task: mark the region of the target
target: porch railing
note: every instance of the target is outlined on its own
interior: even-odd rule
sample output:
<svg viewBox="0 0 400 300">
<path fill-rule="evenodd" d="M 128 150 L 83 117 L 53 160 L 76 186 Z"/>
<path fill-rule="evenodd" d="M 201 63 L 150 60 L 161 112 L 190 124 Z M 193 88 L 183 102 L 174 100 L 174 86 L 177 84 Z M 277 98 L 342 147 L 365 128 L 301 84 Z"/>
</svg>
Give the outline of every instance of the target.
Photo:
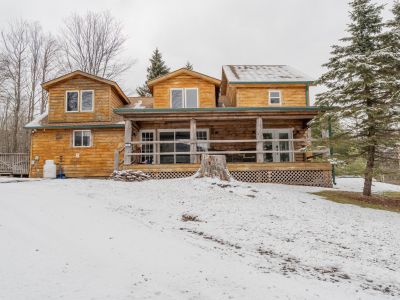
<svg viewBox="0 0 400 300">
<path fill-rule="evenodd" d="M 264 154 L 288 153 L 293 156 L 298 153 L 304 154 L 308 152 L 310 157 L 325 156 L 329 155 L 329 148 L 325 146 L 318 146 L 313 148 L 311 145 L 312 142 L 318 140 L 307 138 L 302 139 L 259 139 L 237 140 L 201 140 L 199 139 L 195 140 L 185 139 L 170 141 L 131 141 L 129 145 L 125 144 L 125 148 L 133 146 L 154 145 L 155 151 L 151 152 L 132 151 L 125 153 L 125 157 L 155 156 L 164 155 L 189 155 L 192 157 L 200 156 L 202 154 L 224 154 L 228 155 L 232 154 L 254 154 L 258 155 L 257 160 L 259 162 L 263 161 Z M 238 143 L 242 144 L 249 143 L 253 143 L 256 145 L 255 150 L 251 150 L 247 149 L 243 150 L 214 150 L 209 146 L 212 144 L 236 144 Z M 189 151 L 161 152 L 157 146 L 163 144 L 173 144 L 176 150 L 175 144 L 185 144 L 191 146 Z M 264 150 L 264 145 L 269 142 L 269 143 L 286 142 L 290 143 L 291 150 Z M 198 146 L 202 145 L 208 145 L 204 149 L 198 150 Z M 294 143 L 301 143 L 302 147 L 295 146 Z M 197 161 L 191 161 L 192 163 Z"/>
<path fill-rule="evenodd" d="M 29 173 L 29 154 L 23 153 L 0 153 L 0 174 L 19 175 L 28 175 Z"/>
</svg>

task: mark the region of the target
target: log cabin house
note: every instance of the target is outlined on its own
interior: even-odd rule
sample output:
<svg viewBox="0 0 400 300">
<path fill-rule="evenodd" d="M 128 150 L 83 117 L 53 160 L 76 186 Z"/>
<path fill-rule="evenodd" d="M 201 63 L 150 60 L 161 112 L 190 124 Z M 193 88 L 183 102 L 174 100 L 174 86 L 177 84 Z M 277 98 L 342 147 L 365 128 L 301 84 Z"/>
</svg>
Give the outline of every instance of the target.
<svg viewBox="0 0 400 300">
<path fill-rule="evenodd" d="M 51 158 L 57 164 L 61 161 L 62 169 L 67 177 L 106 177 L 115 169 L 127 169 L 142 170 L 153 178 L 173 178 L 191 176 L 198 170 L 201 153 L 226 155 L 229 170 L 235 179 L 247 182 L 270 182 L 331 187 L 331 167 L 329 163 L 318 158 L 327 153 L 325 149 L 311 150 L 311 138 L 308 124 L 318 112 L 318 108 L 310 105 L 309 87 L 314 81 L 299 71 L 284 65 L 227 65 L 222 68 L 221 80 L 201 73 L 184 69 L 179 69 L 148 82 L 153 97 L 127 97 L 115 82 L 79 71 L 76 71 L 41 84 L 49 94 L 48 112 L 25 126 L 32 131 L 30 177 L 40 177 L 43 173 L 43 162 Z"/>
</svg>

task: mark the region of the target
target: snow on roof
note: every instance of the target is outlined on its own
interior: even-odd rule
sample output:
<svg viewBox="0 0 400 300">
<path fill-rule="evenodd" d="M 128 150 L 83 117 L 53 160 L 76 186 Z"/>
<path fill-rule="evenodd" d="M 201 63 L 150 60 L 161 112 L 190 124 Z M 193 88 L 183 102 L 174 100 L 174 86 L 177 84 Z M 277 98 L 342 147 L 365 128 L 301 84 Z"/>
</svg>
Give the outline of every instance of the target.
<svg viewBox="0 0 400 300">
<path fill-rule="evenodd" d="M 226 65 L 222 67 L 229 83 L 247 83 L 252 82 L 256 83 L 295 82 L 311 82 L 314 80 L 307 75 L 289 66 L 285 65 Z"/>
<path fill-rule="evenodd" d="M 47 111 L 37 117 L 27 124 L 26 123 L 25 128 L 37 127 L 43 125 L 41 124 L 43 119 L 44 119 L 48 116 L 48 112 Z"/>
</svg>

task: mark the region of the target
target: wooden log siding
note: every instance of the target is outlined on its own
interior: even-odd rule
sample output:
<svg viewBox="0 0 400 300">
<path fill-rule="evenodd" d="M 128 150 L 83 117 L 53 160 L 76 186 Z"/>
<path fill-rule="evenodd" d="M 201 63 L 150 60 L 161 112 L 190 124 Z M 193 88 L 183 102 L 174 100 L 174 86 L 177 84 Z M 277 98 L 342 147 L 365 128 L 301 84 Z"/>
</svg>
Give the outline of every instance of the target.
<svg viewBox="0 0 400 300">
<path fill-rule="evenodd" d="M 23 153 L 0 153 L 0 174 L 17 175 L 28 175 L 29 173 L 29 154 Z"/>
<path fill-rule="evenodd" d="M 54 160 L 57 165 L 61 155 L 63 158 L 63 170 L 67 177 L 104 177 L 109 176 L 114 169 L 114 150 L 123 148 L 124 136 L 124 128 L 100 128 L 98 129 L 91 129 L 92 137 L 92 147 L 72 147 L 72 129 L 48 129 L 42 130 L 38 129 L 32 136 L 31 159 L 35 159 L 36 155 L 39 159 L 34 165 L 31 165 L 30 172 L 30 177 L 42 177 L 43 173 L 43 165 L 45 160 Z"/>
<path fill-rule="evenodd" d="M 54 86 L 49 88 L 49 112 L 48 123 L 66 122 L 107 122 L 112 121 L 112 122 L 121 120 L 120 116 L 114 114 L 113 109 L 122 106 L 123 104 L 122 100 L 118 97 L 113 89 L 110 85 L 80 76 L 78 76 L 62 82 Z M 81 91 L 84 90 L 94 90 L 94 112 L 66 112 L 66 91 Z"/>
<path fill-rule="evenodd" d="M 171 78 L 154 85 L 153 90 L 154 103 L 153 108 L 171 108 L 170 99 L 170 90 L 173 88 L 198 88 L 198 101 L 199 107 L 203 108 L 210 107 L 216 107 L 216 86 L 213 84 L 205 80 L 187 75 L 181 75 Z"/>
<path fill-rule="evenodd" d="M 306 85 L 263 85 L 261 88 L 258 84 L 257 86 L 239 86 L 241 87 L 236 86 L 236 95 L 235 100 L 238 107 L 261 107 L 270 106 L 269 101 L 269 90 L 277 90 L 281 91 L 282 101 L 281 106 L 297 107 L 298 106 L 302 107 L 306 106 L 307 102 L 306 89 Z"/>
</svg>

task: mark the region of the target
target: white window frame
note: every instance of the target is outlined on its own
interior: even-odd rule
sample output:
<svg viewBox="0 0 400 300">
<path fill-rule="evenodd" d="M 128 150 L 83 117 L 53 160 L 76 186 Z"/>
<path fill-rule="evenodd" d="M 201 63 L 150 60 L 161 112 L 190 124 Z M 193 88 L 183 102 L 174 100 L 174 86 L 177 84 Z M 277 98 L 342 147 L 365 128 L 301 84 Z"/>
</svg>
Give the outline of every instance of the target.
<svg viewBox="0 0 400 300">
<path fill-rule="evenodd" d="M 72 143 L 73 148 L 88 148 L 92 147 L 93 143 L 93 138 L 92 131 L 90 130 L 73 130 Z M 75 146 L 75 132 L 89 132 L 90 134 L 90 142 L 89 146 L 83 146 L 85 145 L 79 146 Z M 83 137 L 82 139 L 82 145 L 83 143 Z"/>
<path fill-rule="evenodd" d="M 93 112 L 94 110 L 95 95 L 95 91 L 93 90 L 80 90 L 79 105 L 80 112 Z M 82 105 L 83 101 L 83 97 L 82 96 L 83 92 L 92 92 L 92 109 L 90 110 L 83 110 Z"/>
<path fill-rule="evenodd" d="M 268 90 L 268 101 L 269 105 L 275 106 L 274 105 L 278 106 L 282 105 L 283 101 L 282 96 L 282 91 L 280 90 Z M 274 93 L 272 92 L 279 93 L 279 101 L 280 99 L 279 103 L 271 103 L 271 93 Z"/>
<path fill-rule="evenodd" d="M 187 107 L 186 96 L 186 90 L 196 90 L 196 97 L 197 95 L 196 103 L 196 107 L 194 108 L 199 108 L 199 92 L 197 87 L 189 87 L 187 88 L 171 88 L 170 91 L 170 108 L 173 108 L 172 103 L 172 92 L 175 90 L 180 90 L 182 91 L 183 101 L 183 107 L 180 108 L 189 108 Z"/>
<path fill-rule="evenodd" d="M 153 135 L 153 141 L 156 141 L 157 139 L 156 130 L 139 130 L 140 140 L 142 143 L 142 133 L 152 133 Z M 143 144 L 140 144 L 140 150 L 142 155 L 145 156 L 152 156 L 147 154 L 142 152 L 143 146 Z M 158 152 L 157 147 L 155 143 L 153 143 L 153 153 Z M 156 162 L 156 154 L 153 154 L 153 164 L 157 163 Z"/>
<path fill-rule="evenodd" d="M 80 91 L 78 90 L 66 90 L 65 95 L 65 112 L 68 113 L 76 113 L 80 112 Z M 68 93 L 77 93 L 78 95 L 78 101 L 77 110 L 75 111 L 68 111 Z"/>
<path fill-rule="evenodd" d="M 185 128 L 181 129 L 177 128 L 179 129 L 158 129 L 157 132 L 157 141 L 160 141 L 160 133 L 165 132 L 174 132 L 174 141 L 176 141 L 175 138 L 175 133 L 180 131 L 181 132 L 189 132 L 190 134 L 190 129 Z M 197 131 L 206 131 L 207 133 L 207 138 L 209 141 L 210 137 L 210 129 L 208 128 L 197 128 L 196 131 L 196 140 L 197 138 Z M 188 155 L 190 154 L 190 150 L 187 152 L 183 152 L 175 153 L 174 158 L 174 164 L 176 164 L 176 155 L 182 154 L 186 154 Z M 160 161 L 161 152 L 160 152 L 158 148 L 157 162 L 159 163 Z M 209 143 L 207 142 L 207 149 L 209 148 Z M 176 152 L 175 149 L 175 143 L 174 145 L 174 151 L 172 152 Z M 200 140 L 198 141 L 202 141 L 204 140 Z M 205 144 L 206 142 L 202 142 Z"/>
<path fill-rule="evenodd" d="M 272 133 L 272 139 L 278 139 L 280 138 L 276 138 L 277 133 L 288 133 L 289 140 L 289 147 L 290 151 L 294 150 L 293 136 L 294 128 L 264 128 L 262 131 L 263 135 L 265 133 Z M 289 162 L 295 162 L 295 156 L 294 152 L 290 152 L 289 155 Z M 274 151 L 275 145 L 280 143 L 275 141 L 273 142 L 272 143 L 272 151 Z M 274 157 L 274 154 L 277 154 L 273 152 L 273 158 L 273 162 L 281 162 L 279 161 L 281 160 L 277 161 L 276 157 Z M 280 155 L 280 151 L 278 151 L 277 155 Z"/>
</svg>

